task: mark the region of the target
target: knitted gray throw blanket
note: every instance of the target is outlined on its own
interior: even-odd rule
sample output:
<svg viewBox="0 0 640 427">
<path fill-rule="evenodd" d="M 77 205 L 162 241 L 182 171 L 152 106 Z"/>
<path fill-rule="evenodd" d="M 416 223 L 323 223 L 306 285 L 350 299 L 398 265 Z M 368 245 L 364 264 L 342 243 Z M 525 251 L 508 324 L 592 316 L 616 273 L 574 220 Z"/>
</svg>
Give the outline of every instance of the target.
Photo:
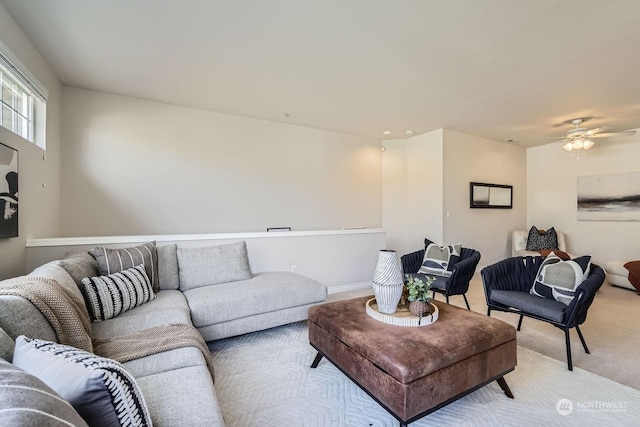
<svg viewBox="0 0 640 427">
<path fill-rule="evenodd" d="M 0 295 L 9 295 L 23 297 L 32 303 L 42 314 L 53 328 L 59 343 L 67 345 L 118 361 L 122 363 L 162 352 L 184 347 L 197 347 L 201 352 L 213 377 L 213 366 L 210 352 L 203 338 L 193 326 L 181 324 L 168 324 L 147 329 L 133 334 L 91 341 L 91 324 L 87 311 L 82 309 L 84 303 L 53 279 L 35 276 L 22 276 L 2 281 L 0 288 Z"/>
<path fill-rule="evenodd" d="M 149 355 L 180 348 L 193 346 L 200 350 L 206 362 L 213 380 L 214 375 L 211 354 L 203 338 L 195 328 L 189 325 L 179 324 L 167 324 L 147 329 L 133 334 L 109 338 L 105 340 L 93 340 L 95 354 L 116 360 L 122 363 L 144 357 Z"/>
<path fill-rule="evenodd" d="M 3 281 L 0 287 L 0 295 L 18 296 L 27 299 L 39 310 L 54 330 L 59 343 L 72 346 L 92 353 L 93 348 L 90 336 L 91 326 L 87 311 L 82 309 L 84 302 L 68 291 L 55 280 L 49 278 L 33 276 L 21 276 Z"/>
</svg>

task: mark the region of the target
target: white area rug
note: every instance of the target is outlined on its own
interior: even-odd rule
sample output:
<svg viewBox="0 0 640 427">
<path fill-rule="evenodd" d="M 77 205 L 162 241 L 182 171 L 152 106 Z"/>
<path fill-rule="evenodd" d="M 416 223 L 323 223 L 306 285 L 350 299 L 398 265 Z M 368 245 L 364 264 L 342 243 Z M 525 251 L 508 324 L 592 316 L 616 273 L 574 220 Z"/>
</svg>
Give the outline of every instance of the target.
<svg viewBox="0 0 640 427">
<path fill-rule="evenodd" d="M 324 358 L 316 369 L 309 368 L 317 352 L 309 345 L 306 321 L 211 343 L 215 373 L 215 386 L 227 427 L 340 426 L 398 426 L 398 421 Z M 412 427 L 433 426 L 525 426 L 538 425 L 627 426 L 640 425 L 640 391 L 577 368 L 572 372 L 568 371 L 565 362 L 556 360 L 519 346 L 517 368 L 505 377 L 516 399 L 506 398 L 496 381 L 411 424 Z"/>
</svg>

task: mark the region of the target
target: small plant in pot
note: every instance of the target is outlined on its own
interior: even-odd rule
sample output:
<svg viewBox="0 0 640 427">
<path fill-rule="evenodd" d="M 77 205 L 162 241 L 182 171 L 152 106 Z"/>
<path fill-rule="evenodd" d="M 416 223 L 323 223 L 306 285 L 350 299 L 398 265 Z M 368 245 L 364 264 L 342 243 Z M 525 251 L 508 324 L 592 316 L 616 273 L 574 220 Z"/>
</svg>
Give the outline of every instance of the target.
<svg viewBox="0 0 640 427">
<path fill-rule="evenodd" d="M 406 285 L 409 293 L 408 299 L 409 303 L 409 311 L 414 315 L 420 317 L 430 313 L 431 311 L 430 301 L 431 299 L 429 294 L 431 286 L 435 278 L 431 276 L 425 276 L 425 281 L 420 278 L 406 275 L 408 280 Z"/>
</svg>

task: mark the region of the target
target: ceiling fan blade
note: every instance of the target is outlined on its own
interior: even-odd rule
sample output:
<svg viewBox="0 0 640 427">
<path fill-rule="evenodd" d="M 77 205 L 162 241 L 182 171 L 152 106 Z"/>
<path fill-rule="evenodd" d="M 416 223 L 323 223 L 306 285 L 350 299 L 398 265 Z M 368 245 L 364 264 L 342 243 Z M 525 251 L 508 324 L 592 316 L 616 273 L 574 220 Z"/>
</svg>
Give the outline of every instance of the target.
<svg viewBox="0 0 640 427">
<path fill-rule="evenodd" d="M 592 138 L 608 137 L 619 136 L 628 136 L 635 135 L 637 131 L 633 130 L 629 130 L 629 131 L 616 132 L 608 133 L 600 133 L 593 135 L 589 136 Z"/>
<path fill-rule="evenodd" d="M 589 130 L 585 132 L 585 136 L 594 136 L 594 135 L 610 129 L 613 127 L 607 126 L 602 126 L 600 127 Z"/>
<path fill-rule="evenodd" d="M 542 137 L 538 139 L 542 140 L 557 140 L 566 139 L 566 134 L 565 136 L 547 137 Z"/>
</svg>

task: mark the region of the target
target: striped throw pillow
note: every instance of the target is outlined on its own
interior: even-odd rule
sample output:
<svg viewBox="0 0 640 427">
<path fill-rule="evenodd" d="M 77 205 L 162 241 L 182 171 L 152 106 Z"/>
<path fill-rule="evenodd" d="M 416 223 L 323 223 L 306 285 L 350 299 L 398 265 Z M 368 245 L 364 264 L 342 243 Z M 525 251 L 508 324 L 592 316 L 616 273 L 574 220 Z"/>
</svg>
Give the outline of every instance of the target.
<svg viewBox="0 0 640 427">
<path fill-rule="evenodd" d="M 16 347 L 14 355 L 14 365 L 35 376 L 71 404 L 80 416 L 91 426 L 152 426 L 152 421 L 141 391 L 133 376 L 127 372 L 121 363 L 73 347 L 38 339 L 30 339 L 20 335 L 16 340 Z"/>
<path fill-rule="evenodd" d="M 139 246 L 119 249 L 114 249 L 102 247 L 97 247 L 89 251 L 89 254 L 93 256 L 96 260 L 98 265 L 100 275 L 110 275 L 141 264 L 143 265 L 155 292 L 159 291 L 158 272 L 158 260 L 155 242 L 150 242 Z"/>
<path fill-rule="evenodd" d="M 155 295 L 143 265 L 139 265 L 111 275 L 92 277 L 81 279 L 92 320 L 101 321 L 115 317 L 121 313 L 154 299 Z"/>
</svg>

